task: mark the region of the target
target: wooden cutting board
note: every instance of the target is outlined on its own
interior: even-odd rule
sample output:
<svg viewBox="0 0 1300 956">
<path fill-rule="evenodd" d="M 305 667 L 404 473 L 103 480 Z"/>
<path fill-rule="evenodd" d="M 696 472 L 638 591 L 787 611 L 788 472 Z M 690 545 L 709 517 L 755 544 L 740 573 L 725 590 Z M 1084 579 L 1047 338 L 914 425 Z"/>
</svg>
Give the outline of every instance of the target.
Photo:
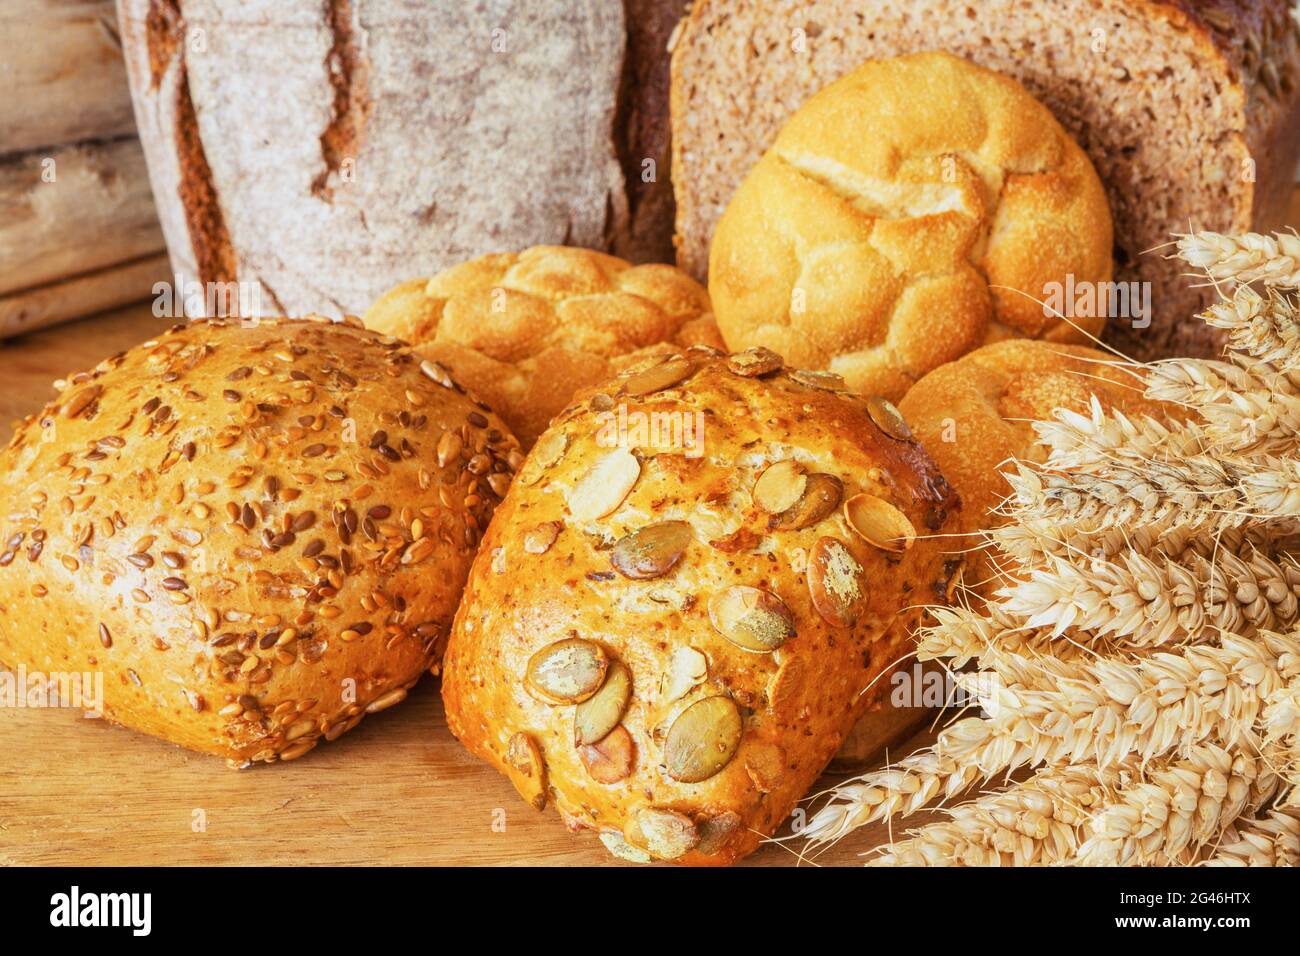
<svg viewBox="0 0 1300 956">
<path fill-rule="evenodd" d="M 233 772 L 220 759 L 198 755 L 69 710 L 0 708 L 0 865 L 444 864 L 620 865 L 590 832 L 568 834 L 553 809 L 540 814 L 525 805 L 505 778 L 467 754 L 447 729 L 435 678 L 425 678 L 402 705 L 364 720 L 357 729 L 292 763 Z M 160 333 L 173 322 L 153 317 L 146 304 L 34 333 L 0 345 L 0 443 L 8 440 L 13 420 L 37 409 L 54 394 L 52 380 Z M 835 848 L 801 861 L 803 840 L 765 846 L 747 861 L 750 865 L 857 864 L 861 854 L 888 838 L 887 826 L 861 829 Z M 836 781 L 827 776 L 813 792 Z"/>
</svg>

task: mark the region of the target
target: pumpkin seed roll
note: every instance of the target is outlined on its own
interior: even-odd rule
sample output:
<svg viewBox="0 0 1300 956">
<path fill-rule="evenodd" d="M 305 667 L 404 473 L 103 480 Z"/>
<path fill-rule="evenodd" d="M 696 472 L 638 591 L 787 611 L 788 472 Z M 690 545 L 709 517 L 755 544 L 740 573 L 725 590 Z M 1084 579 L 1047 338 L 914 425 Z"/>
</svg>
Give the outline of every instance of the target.
<svg viewBox="0 0 1300 956">
<path fill-rule="evenodd" d="M 539 810 L 552 802 L 572 828 L 593 828 L 612 853 L 629 860 L 723 865 L 740 859 L 783 822 L 862 714 L 884 712 L 888 670 L 907 654 L 909 632 L 946 582 L 943 545 L 927 536 L 941 530 L 958 500 L 890 402 L 852 396 L 834 374 L 786 369 L 780 357 L 762 348 L 733 355 L 698 347 L 644 360 L 601 386 L 581 391 L 535 444 L 486 535 L 455 621 L 445 662 L 443 692 L 450 728 L 471 750 L 509 776 L 523 797 Z"/>
</svg>

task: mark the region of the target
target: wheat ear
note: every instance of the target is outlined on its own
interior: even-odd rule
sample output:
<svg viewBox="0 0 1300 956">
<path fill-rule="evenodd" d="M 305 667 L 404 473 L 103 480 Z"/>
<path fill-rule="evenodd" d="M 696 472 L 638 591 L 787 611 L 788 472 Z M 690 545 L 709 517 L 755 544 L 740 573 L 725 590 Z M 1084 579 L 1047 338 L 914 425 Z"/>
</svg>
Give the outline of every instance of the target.
<svg viewBox="0 0 1300 956">
<path fill-rule="evenodd" d="M 1106 767 L 1134 753 L 1146 761 L 1171 752 L 1186 752 L 1211 739 L 1251 748 L 1259 743 L 1252 730 L 1264 708 L 1263 697 L 1280 692 L 1288 677 L 1278 664 L 1300 653 L 1300 642 L 1289 636 L 1269 635 L 1269 643 L 1224 636 L 1223 645 L 1188 648 L 1183 655 L 1160 653 L 1129 662 L 1107 657 L 1088 664 L 1048 657 L 1028 658 L 991 645 L 977 657 L 987 672 L 956 674 L 957 683 L 977 697 L 992 716 L 963 718 L 943 730 L 934 744 L 889 768 L 869 773 L 832 789 L 830 802 L 817 812 L 801 832 L 815 842 L 833 841 L 860 826 L 897 814 L 906 815 L 919 810 L 941 794 L 947 800 L 980 781 L 1025 766 L 1076 764 L 1087 757 Z M 953 654 L 943 655 L 938 645 L 943 628 L 931 628 L 929 653 L 956 658 L 971 656 L 971 644 L 954 628 Z"/>
<path fill-rule="evenodd" d="M 1240 819 L 1226 830 L 1221 843 L 1202 864 L 1209 866 L 1300 866 L 1300 816 L 1294 811 L 1275 810 L 1258 817 Z"/>
<path fill-rule="evenodd" d="M 1290 374 L 1269 363 L 1241 355 L 1231 355 L 1227 361 L 1171 359 L 1154 363 L 1147 367 L 1146 396 L 1155 401 L 1170 402 L 1193 408 L 1204 421 L 1203 432 L 1209 448 L 1233 453 L 1272 454 L 1294 453 L 1300 449 L 1300 386 Z"/>
<path fill-rule="evenodd" d="M 1043 519 L 1026 519 L 1019 524 L 1005 525 L 984 533 L 986 537 L 998 551 L 1006 568 L 1003 577 L 1009 580 L 1020 578 L 1057 559 L 1085 567 L 1095 561 L 1116 561 L 1131 553 L 1161 560 L 1188 560 L 1193 554 L 1212 559 L 1224 549 L 1237 554 L 1248 542 L 1266 554 L 1277 555 L 1300 550 L 1300 520 L 1290 517 L 1207 532 L 1194 527 L 1176 526 L 1168 519 L 1132 529 L 1114 525 L 1097 531 L 1082 531 L 1076 527 L 1063 527 Z"/>
<path fill-rule="evenodd" d="M 1248 539 L 1239 538 L 1241 553 L 1234 553 L 1226 543 L 1212 560 L 1193 553 L 1181 564 L 1131 551 L 1122 555 L 1119 563 L 1093 561 L 1082 567 L 1057 557 L 996 592 L 993 609 L 1029 628 L 1048 628 L 1056 637 L 1073 628 L 1102 637 L 1113 637 L 1139 647 L 1213 639 L 1215 630 L 1248 635 L 1260 628 L 1289 629 L 1300 617 L 1300 563 L 1287 554 L 1272 559 Z"/>
<path fill-rule="evenodd" d="M 830 801 L 812 816 L 800 832 L 814 844 L 834 842 L 858 827 L 896 815 L 906 816 L 923 808 L 937 798 L 950 799 L 976 783 L 1006 769 L 1010 763 L 1006 740 L 989 740 L 986 720 L 973 717 L 956 721 L 944 729 L 934 745 L 915 753 L 887 768 L 864 774 L 830 790 Z"/>
<path fill-rule="evenodd" d="M 1145 764 L 1132 759 L 1103 765 L 1079 764 L 1041 770 L 1027 781 L 951 809 L 947 820 L 909 831 L 908 838 L 887 847 L 870 865 L 1014 865 L 1073 864 L 1096 865 L 1166 865 L 1189 862 L 1202 848 L 1218 839 L 1244 809 L 1257 807 L 1271 796 L 1277 785 L 1264 760 L 1243 752 L 1234 756 L 1220 746 L 1198 746 L 1182 757 Z"/>
<path fill-rule="evenodd" d="M 1264 297 L 1248 286 L 1243 285 L 1236 290 L 1231 300 L 1214 304 L 1201 316 L 1211 325 L 1228 331 L 1228 346 L 1264 361 L 1293 368 L 1300 354 L 1300 309 L 1294 297 L 1284 295 L 1271 287 Z"/>
<path fill-rule="evenodd" d="M 1057 409 L 1052 420 L 1035 422 L 1033 426 L 1040 442 L 1048 447 L 1049 453 L 1045 468 L 1049 470 L 1102 471 L 1115 464 L 1145 463 L 1152 460 L 1177 460 L 1201 453 L 1209 443 L 1198 427 L 1190 424 L 1180 424 L 1175 428 L 1150 417 L 1131 418 L 1118 411 L 1105 412 L 1093 395 L 1090 399 L 1090 413 L 1086 415 L 1066 408 Z"/>
<path fill-rule="evenodd" d="M 1267 235 L 1251 233 L 1231 235 L 1202 231 L 1179 236 L 1176 245 L 1178 255 L 1189 264 L 1216 279 L 1246 283 L 1259 281 L 1272 286 L 1291 288 L 1300 287 L 1300 238 L 1286 233 Z"/>
<path fill-rule="evenodd" d="M 1007 475 L 1014 492 L 1000 511 L 1016 520 L 1048 520 L 1062 533 L 1093 533 L 1123 526 L 1140 527 L 1161 523 L 1208 533 L 1239 527 L 1252 518 L 1291 517 L 1300 513 L 1300 459 L 1264 457 L 1261 464 L 1195 455 L 1179 461 L 1149 461 L 1142 465 L 1112 465 L 1102 474 L 1064 474 L 1034 469 L 1020 463 L 1016 473 Z"/>
<path fill-rule="evenodd" d="M 1092 808 L 1103 804 L 1120 781 L 1118 771 L 1099 771 L 1090 765 L 1043 769 L 1028 780 L 948 810 L 950 819 L 910 831 L 909 838 L 882 848 L 880 855 L 867 863 L 873 866 L 965 866 L 1040 865 L 1064 862 L 1076 854 L 1084 836 L 1083 829 Z"/>
<path fill-rule="evenodd" d="M 982 611 L 959 607 L 934 607 L 929 609 L 933 622 L 919 627 L 915 635 L 918 659 L 924 661 L 944 659 L 953 671 L 961 668 L 971 661 L 987 662 L 989 655 L 1010 653 L 1032 658 L 1046 654 L 1064 661 L 1074 660 L 1095 650 L 1096 639 L 1089 635 L 1079 635 L 1078 641 L 1060 642 L 1048 631 L 1027 628 L 1013 616 L 1006 614 L 996 605 L 986 604 Z"/>
<path fill-rule="evenodd" d="M 999 651 L 984 656 L 989 666 L 985 673 L 954 675 L 959 686 L 977 697 L 987 713 L 986 741 L 1008 740 L 1003 750 L 1010 769 L 1024 765 L 1077 763 L 1087 758 L 1105 766 L 1131 753 L 1149 759 L 1215 740 L 1242 747 L 1255 741 L 1254 726 L 1266 707 L 1265 698 L 1286 684 L 1274 657 L 1256 642 L 1225 635 L 1222 646 L 1195 646 L 1180 654 L 1161 652 L 1129 662 L 1107 656 L 1090 663 L 1060 661 L 1049 657 L 1032 660 Z"/>
<path fill-rule="evenodd" d="M 1148 770 L 1137 783 L 1120 791 L 1116 802 L 1102 809 L 1089 824 L 1092 834 L 1083 843 L 1073 861 L 1083 865 L 1174 865 L 1194 862 L 1201 849 L 1215 841 L 1244 810 L 1257 808 L 1275 792 L 1277 781 L 1265 759 L 1243 750 L 1234 754 L 1216 745 L 1199 746 L 1184 758 Z"/>
<path fill-rule="evenodd" d="M 1174 526 L 1171 521 L 1157 522 L 1138 528 L 1110 527 L 1095 531 L 1082 531 L 1076 528 L 1061 526 L 1046 520 L 1026 517 L 1022 522 L 1003 525 L 984 533 L 990 542 L 1021 570 L 1032 570 L 1047 558 L 1054 557 L 1070 560 L 1111 559 L 1128 551 L 1152 555 L 1159 554 L 1174 558 L 1182 554 L 1198 536 L 1197 530 Z"/>
</svg>

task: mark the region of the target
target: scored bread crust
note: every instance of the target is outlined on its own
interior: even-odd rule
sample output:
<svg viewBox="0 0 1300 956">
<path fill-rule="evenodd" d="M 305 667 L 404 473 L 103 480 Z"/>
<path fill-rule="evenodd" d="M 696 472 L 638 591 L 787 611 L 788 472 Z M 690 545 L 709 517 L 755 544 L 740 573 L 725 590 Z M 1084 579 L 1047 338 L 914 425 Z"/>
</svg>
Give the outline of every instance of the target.
<svg viewBox="0 0 1300 956">
<path fill-rule="evenodd" d="M 447 365 L 458 379 L 482 396 L 502 415 L 526 449 L 577 390 L 608 378 L 645 349 L 664 344 L 722 346 L 705 288 L 672 266 L 657 264 L 634 266 L 619 258 L 590 250 L 542 245 L 520 252 L 488 255 L 457 265 L 429 279 L 414 279 L 389 291 L 372 305 L 364 317 L 367 326 L 409 341 L 424 355 Z"/>
<path fill-rule="evenodd" d="M 494 248 L 558 241 L 603 247 L 630 242 L 627 186 L 616 149 L 620 80 L 628 50 L 624 5 L 604 0 L 514 4 L 498 18 L 463 0 L 357 0 L 301 5 L 275 0 L 117 0 L 122 42 L 140 136 L 173 267 L 185 281 L 256 283 L 266 313 L 359 313 L 383 291 L 414 272 L 430 273 Z"/>
<path fill-rule="evenodd" d="M 949 550 L 968 555 L 963 580 L 979 594 L 995 581 L 992 556 L 982 545 L 981 532 L 1004 524 L 1007 520 L 991 512 L 1012 490 L 1002 474 L 1013 467 L 1012 459 L 1042 464 L 1048 449 L 1037 442 L 1033 422 L 1052 420 L 1058 407 L 1086 414 L 1094 395 L 1104 408 L 1133 417 L 1150 416 L 1162 419 L 1176 411 L 1166 404 L 1148 399 L 1132 367 L 1116 361 L 1115 356 L 1096 349 L 1021 339 L 990 344 L 931 372 L 909 391 L 898 407 L 961 499 L 964 507 L 949 524 Z"/>
<path fill-rule="evenodd" d="M 1077 342 L 1101 333 L 1102 317 L 1055 318 L 1043 308 L 1048 283 L 1072 277 L 1081 286 L 1111 279 L 1111 221 L 1100 182 L 1088 159 L 1047 110 L 1015 81 L 942 52 L 867 63 L 813 95 L 789 120 L 737 190 L 717 225 L 709 257 L 709 286 L 721 332 L 731 349 L 765 345 L 794 363 L 838 372 L 858 391 L 898 400 L 924 373 L 987 342 L 1018 336 Z"/>
<path fill-rule="evenodd" d="M 103 674 L 104 715 L 112 721 L 233 762 L 290 760 L 401 699 L 439 653 L 479 539 L 522 456 L 502 421 L 407 347 L 360 327 L 323 321 L 265 319 L 250 325 L 215 321 L 183 325 L 69 378 L 57 398 L 21 423 L 0 459 L 4 479 L 0 563 L 0 661 L 34 671 Z"/>
<path fill-rule="evenodd" d="M 900 510 L 922 536 L 938 531 L 959 503 L 922 448 L 878 411 L 893 435 L 874 420 L 864 400 L 824 373 L 771 371 L 764 377 L 746 377 L 714 350 L 691 349 L 682 358 L 650 359 L 603 385 L 580 393 L 534 447 L 485 536 L 453 628 L 442 673 L 448 726 L 469 749 L 505 773 L 535 807 L 552 800 L 571 828 L 594 828 L 614 854 L 642 862 L 652 857 L 694 864 L 728 864 L 742 857 L 779 826 L 837 750 L 859 716 L 889 698 L 888 670 L 908 654 L 911 628 L 946 585 L 944 557 L 937 542 L 922 537 L 900 554 L 874 546 L 849 528 L 842 502 L 865 492 L 883 499 L 887 514 Z M 631 670 L 632 691 L 610 759 L 633 758 L 622 779 L 597 783 L 575 744 L 576 707 L 542 700 L 526 675 L 537 652 L 568 638 L 595 643 Z M 744 717 L 738 750 L 714 775 L 692 783 L 670 774 L 668 742 L 687 708 L 711 697 L 729 698 Z M 792 458 L 809 474 L 829 474 L 843 483 L 839 506 L 808 526 L 781 531 L 754 499 L 755 479 L 776 461 Z M 768 653 L 743 649 L 714 627 L 715 600 L 734 586 L 765 589 L 786 606 L 796 635 Z M 658 575 L 635 579 L 618 570 L 623 535 L 666 522 L 689 522 L 690 538 L 676 563 Z M 808 574 L 838 540 L 865 574 L 865 597 L 857 623 L 837 627 L 814 603 L 832 593 L 854 595 L 841 579 Z M 641 414 L 703 425 L 698 458 L 635 428 Z M 630 456 L 637 462 L 635 479 L 626 490 Z M 711 754 L 707 736 L 696 754 Z"/>
</svg>

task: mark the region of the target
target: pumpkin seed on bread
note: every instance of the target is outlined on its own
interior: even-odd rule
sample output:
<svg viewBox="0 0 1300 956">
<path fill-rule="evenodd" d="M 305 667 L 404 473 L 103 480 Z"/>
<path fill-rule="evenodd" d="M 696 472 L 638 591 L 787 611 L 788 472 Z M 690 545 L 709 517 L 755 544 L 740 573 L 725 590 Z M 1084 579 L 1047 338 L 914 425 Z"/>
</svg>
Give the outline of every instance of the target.
<svg viewBox="0 0 1300 956">
<path fill-rule="evenodd" d="M 614 379 L 580 392 L 535 444 L 486 534 L 449 639 L 442 686 L 449 726 L 468 748 L 506 774 L 530 805 L 553 804 L 572 829 L 593 829 L 611 853 L 631 861 L 671 860 L 698 865 L 732 864 L 779 827 L 831 758 L 859 717 L 873 708 L 890 733 L 898 728 L 887 699 L 889 669 L 906 656 L 912 628 L 945 570 L 943 541 L 926 536 L 942 530 L 958 501 L 892 405 L 852 396 L 835 376 L 789 371 L 766 349 L 729 356 L 712 349 L 694 348 L 647 359 Z M 635 423 L 658 420 L 661 431 L 639 431 Z"/>
</svg>

